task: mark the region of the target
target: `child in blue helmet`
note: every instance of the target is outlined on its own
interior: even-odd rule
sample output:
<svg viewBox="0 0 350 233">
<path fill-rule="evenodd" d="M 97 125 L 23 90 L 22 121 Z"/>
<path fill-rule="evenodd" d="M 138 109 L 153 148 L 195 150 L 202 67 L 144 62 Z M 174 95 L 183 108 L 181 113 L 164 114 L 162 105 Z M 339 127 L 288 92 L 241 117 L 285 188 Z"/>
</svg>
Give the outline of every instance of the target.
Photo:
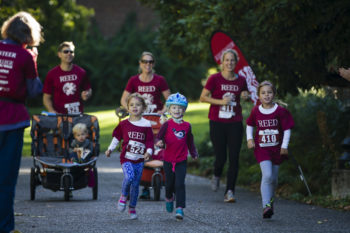
<svg viewBox="0 0 350 233">
<path fill-rule="evenodd" d="M 182 94 L 177 93 L 169 96 L 166 102 L 167 111 L 172 116 L 168 121 L 163 124 L 157 136 L 157 141 L 156 145 L 160 147 L 165 147 L 164 154 L 164 164 L 166 195 L 166 210 L 171 213 L 173 210 L 174 200 L 176 196 L 176 219 L 182 220 L 184 215 L 183 210 L 185 207 L 185 179 L 187 167 L 187 162 L 188 150 L 194 159 L 198 159 L 198 154 L 194 142 L 190 123 L 183 121 L 183 116 L 186 110 L 188 104 L 187 100 Z"/>
</svg>

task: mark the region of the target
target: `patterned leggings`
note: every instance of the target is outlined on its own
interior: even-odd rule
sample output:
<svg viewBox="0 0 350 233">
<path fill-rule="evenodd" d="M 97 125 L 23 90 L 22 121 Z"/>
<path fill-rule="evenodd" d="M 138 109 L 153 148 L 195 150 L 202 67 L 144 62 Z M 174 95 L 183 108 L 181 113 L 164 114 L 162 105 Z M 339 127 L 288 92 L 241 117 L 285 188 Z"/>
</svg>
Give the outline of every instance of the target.
<svg viewBox="0 0 350 233">
<path fill-rule="evenodd" d="M 143 162 L 139 163 L 136 163 L 126 162 L 122 164 L 122 169 L 124 174 L 124 178 L 122 184 L 122 195 L 126 197 L 127 196 L 129 195 L 129 190 L 130 192 L 130 200 L 129 207 L 133 207 L 132 208 L 136 207 L 139 191 L 139 185 L 142 174 L 142 172 L 144 164 Z"/>
</svg>

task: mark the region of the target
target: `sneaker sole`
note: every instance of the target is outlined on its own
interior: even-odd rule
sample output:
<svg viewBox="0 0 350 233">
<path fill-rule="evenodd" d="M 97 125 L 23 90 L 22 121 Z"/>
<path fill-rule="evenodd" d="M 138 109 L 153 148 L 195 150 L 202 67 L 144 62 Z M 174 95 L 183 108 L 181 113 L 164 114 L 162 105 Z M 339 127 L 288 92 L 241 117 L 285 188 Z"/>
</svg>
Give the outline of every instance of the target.
<svg viewBox="0 0 350 233">
<path fill-rule="evenodd" d="M 183 216 L 181 215 L 177 215 L 175 216 L 177 220 L 183 220 Z"/>
<path fill-rule="evenodd" d="M 271 209 L 267 210 L 264 214 L 263 212 L 263 217 L 264 219 L 271 218 L 273 214 L 273 210 Z"/>
<path fill-rule="evenodd" d="M 235 203 L 237 201 L 234 199 L 230 199 L 228 200 L 224 200 L 225 203 Z"/>
</svg>

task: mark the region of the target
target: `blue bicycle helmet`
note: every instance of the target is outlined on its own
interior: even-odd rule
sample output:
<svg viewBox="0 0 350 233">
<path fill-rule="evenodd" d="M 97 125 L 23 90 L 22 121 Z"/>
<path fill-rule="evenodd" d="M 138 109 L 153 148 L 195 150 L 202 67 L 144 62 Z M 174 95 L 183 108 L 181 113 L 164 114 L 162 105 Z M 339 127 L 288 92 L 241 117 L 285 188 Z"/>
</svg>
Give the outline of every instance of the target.
<svg viewBox="0 0 350 233">
<path fill-rule="evenodd" d="M 166 101 L 166 107 L 169 107 L 171 105 L 176 105 L 183 106 L 185 109 L 186 111 L 188 104 L 186 97 L 179 93 L 174 93 L 176 94 L 171 94 Z"/>
</svg>

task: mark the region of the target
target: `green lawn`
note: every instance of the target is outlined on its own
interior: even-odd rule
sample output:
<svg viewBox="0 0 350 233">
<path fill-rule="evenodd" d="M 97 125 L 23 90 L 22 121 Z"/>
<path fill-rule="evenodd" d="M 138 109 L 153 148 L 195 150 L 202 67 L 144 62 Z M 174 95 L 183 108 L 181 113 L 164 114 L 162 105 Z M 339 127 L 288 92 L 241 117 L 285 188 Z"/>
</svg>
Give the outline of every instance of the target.
<svg viewBox="0 0 350 233">
<path fill-rule="evenodd" d="M 104 152 L 107 148 L 111 140 L 111 135 L 113 130 L 118 123 L 118 119 L 115 114 L 115 107 L 86 107 L 86 113 L 97 116 L 99 121 L 100 129 L 100 144 L 101 152 Z M 207 119 L 209 105 L 202 103 L 190 103 L 185 115 L 184 119 L 192 124 L 192 128 L 196 145 L 204 138 L 205 134 L 209 131 L 208 118 Z M 31 141 L 30 132 L 30 128 L 27 128 L 25 131 L 23 153 L 24 156 L 28 156 L 32 153 L 30 147 Z M 45 109 L 39 108 L 33 108 L 29 110 L 31 114 L 39 113 Z"/>
</svg>

